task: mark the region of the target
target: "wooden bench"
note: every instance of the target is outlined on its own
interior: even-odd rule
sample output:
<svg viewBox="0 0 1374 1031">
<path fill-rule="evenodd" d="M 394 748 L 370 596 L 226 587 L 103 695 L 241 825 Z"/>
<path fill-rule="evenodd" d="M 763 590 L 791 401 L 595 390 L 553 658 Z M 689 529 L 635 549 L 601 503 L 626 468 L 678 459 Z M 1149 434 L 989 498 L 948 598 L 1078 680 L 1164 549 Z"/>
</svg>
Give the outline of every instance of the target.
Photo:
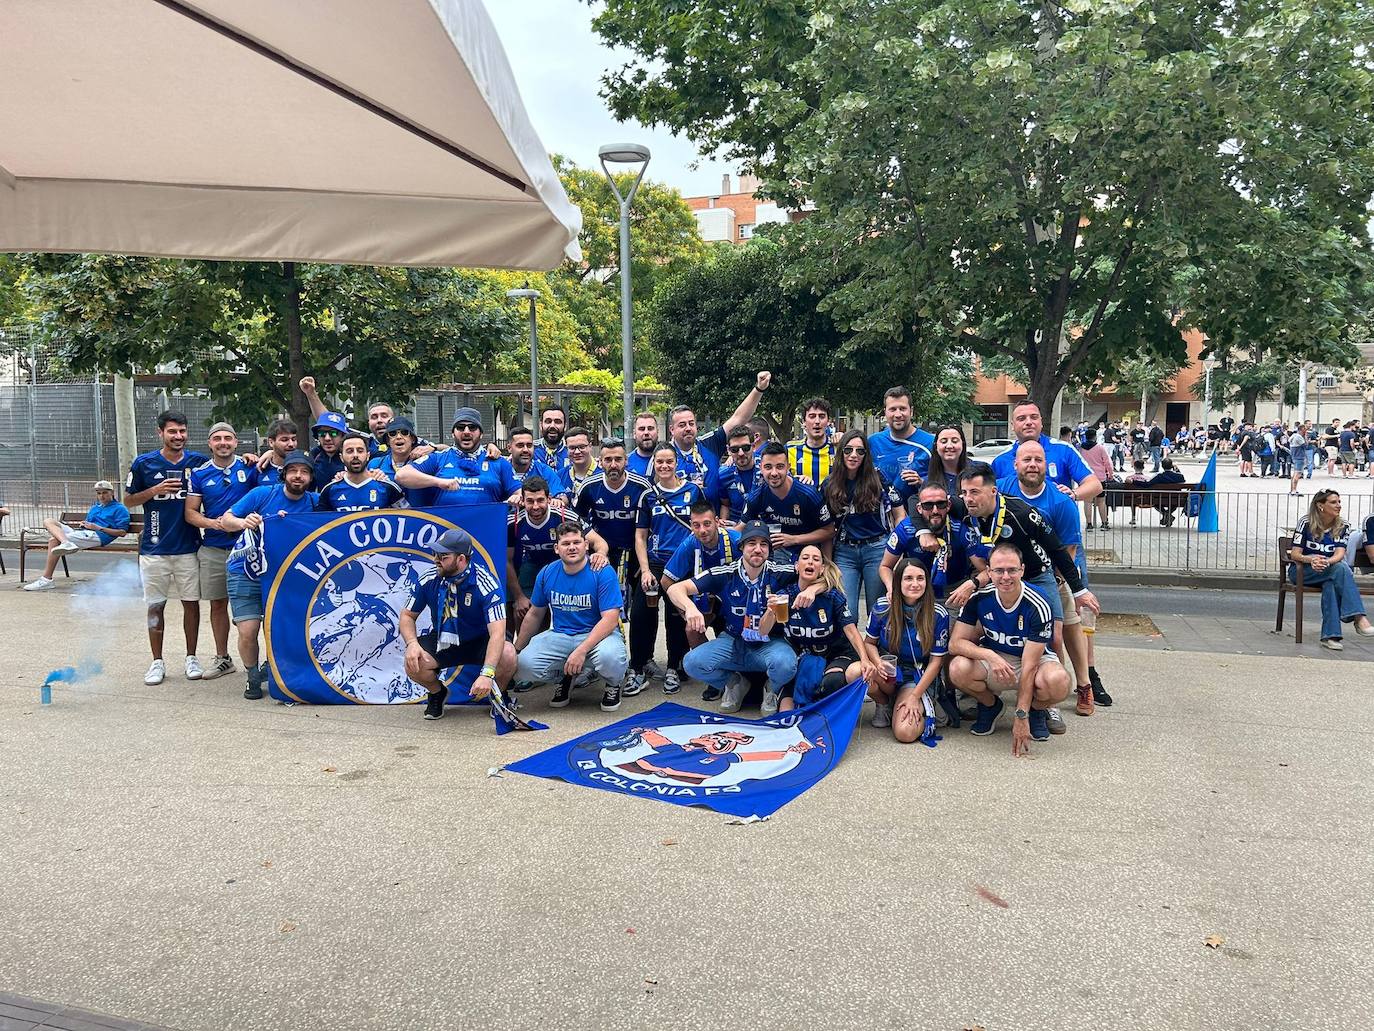
<svg viewBox="0 0 1374 1031">
<path fill-rule="evenodd" d="M 1304 584 L 1305 572 L 1308 567 L 1304 564 L 1297 564 L 1295 582 L 1289 582 L 1287 574 L 1292 562 L 1289 556 L 1293 543 L 1292 535 L 1280 535 L 1278 539 L 1278 600 L 1275 633 L 1282 633 L 1287 594 L 1292 593 L 1295 597 L 1295 644 L 1301 644 L 1303 636 L 1304 608 L 1303 601 L 1305 593 L 1314 593 L 1320 596 L 1322 589 L 1320 585 L 1310 586 Z M 1365 547 L 1361 545 L 1355 557 L 1354 570 L 1358 573 L 1374 573 L 1374 562 L 1370 561 Z M 1358 576 L 1355 581 L 1361 596 L 1374 596 L 1374 579 L 1361 580 Z"/>
<path fill-rule="evenodd" d="M 1187 515 L 1190 494 L 1204 489 L 1201 484 L 1178 483 L 1174 484 L 1128 484 L 1118 487 L 1109 485 L 1104 492 L 1109 509 L 1124 508 L 1131 510 L 1144 509 L 1158 511 L 1165 520 L 1165 525 L 1171 525 L 1180 509 Z"/>
<path fill-rule="evenodd" d="M 44 526 L 22 528 L 19 537 L 19 579 L 21 583 L 25 582 L 27 552 L 37 550 L 46 551 L 52 536 Z M 113 542 L 98 549 L 87 549 L 103 553 L 120 552 L 138 554 L 143 515 L 132 515 L 129 530 Z M 63 511 L 58 520 L 65 524 L 83 522 L 86 518 L 86 511 Z M 65 553 L 61 558 L 61 565 L 65 575 L 71 578 Z"/>
</svg>

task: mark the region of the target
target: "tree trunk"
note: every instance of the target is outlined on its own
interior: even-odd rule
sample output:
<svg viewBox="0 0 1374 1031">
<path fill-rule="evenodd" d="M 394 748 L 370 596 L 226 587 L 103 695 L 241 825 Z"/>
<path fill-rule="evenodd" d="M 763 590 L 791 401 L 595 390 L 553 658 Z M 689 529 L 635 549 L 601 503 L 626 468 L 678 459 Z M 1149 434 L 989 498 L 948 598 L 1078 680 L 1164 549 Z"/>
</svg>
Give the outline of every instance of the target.
<svg viewBox="0 0 1374 1031">
<path fill-rule="evenodd" d="M 1257 401 L 1260 388 L 1256 387 L 1244 391 L 1241 396 L 1243 408 L 1242 421 L 1253 425 L 1255 421 L 1257 412 Z"/>
<path fill-rule="evenodd" d="M 1058 332 L 1052 334 L 1046 329 L 1037 341 L 1035 331 L 1027 331 L 1025 344 L 1026 364 L 1028 375 L 1027 389 L 1029 399 L 1037 404 L 1045 421 L 1046 431 L 1052 436 L 1056 430 L 1048 425 L 1056 401 L 1067 381 L 1067 373 L 1059 367 Z"/>
<path fill-rule="evenodd" d="M 299 430 L 302 449 L 307 451 L 312 421 L 309 403 L 299 388 L 299 382 L 306 374 L 304 363 L 300 311 L 300 289 L 294 262 L 284 262 L 281 267 L 286 287 L 284 298 L 284 321 L 288 354 L 289 381 L 287 388 L 292 401 L 291 415 Z"/>
</svg>

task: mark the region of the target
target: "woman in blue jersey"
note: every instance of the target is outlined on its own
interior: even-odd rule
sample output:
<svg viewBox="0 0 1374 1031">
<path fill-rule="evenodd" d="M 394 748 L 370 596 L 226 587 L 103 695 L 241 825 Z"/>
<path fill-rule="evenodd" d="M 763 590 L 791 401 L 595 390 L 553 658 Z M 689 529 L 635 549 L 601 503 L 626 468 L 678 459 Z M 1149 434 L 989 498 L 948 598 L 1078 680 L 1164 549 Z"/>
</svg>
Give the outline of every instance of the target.
<svg viewBox="0 0 1374 1031">
<path fill-rule="evenodd" d="M 797 675 L 780 693 L 779 711 L 787 711 L 825 697 L 847 684 L 851 665 L 858 663 L 862 676 L 870 673 L 852 607 L 847 602 L 841 586 L 841 569 L 825 558 L 818 545 L 804 546 L 794 562 L 798 581 L 779 593 L 788 599 L 788 618 L 782 628 L 785 637 L 799 655 Z M 770 609 L 759 626 L 762 633 L 771 630 L 776 615 Z M 814 593 L 814 602 L 806 600 Z"/>
<path fill-rule="evenodd" d="M 631 604 L 631 635 L 630 678 L 622 694 L 633 696 L 644 688 L 644 669 L 652 657 L 657 635 L 659 608 L 666 609 L 665 621 L 668 651 L 668 661 L 663 683 L 664 694 L 675 694 L 680 690 L 682 662 L 688 648 L 684 617 L 675 605 L 660 605 L 661 579 L 665 566 L 681 543 L 691 536 L 690 511 L 693 504 L 705 497 L 700 486 L 679 477 L 678 454 L 671 443 L 663 443 L 655 449 L 652 462 L 653 482 L 641 498 L 636 524 L 635 547 L 640 577 Z"/>
<path fill-rule="evenodd" d="M 1342 498 L 1336 490 L 1324 489 L 1314 495 L 1306 515 L 1298 522 L 1289 556 L 1293 563 L 1289 571 L 1289 580 L 1296 582 L 1298 565 L 1303 566 L 1303 586 L 1320 587 L 1322 621 L 1321 640 L 1322 646 L 1332 650 L 1342 650 L 1342 623 L 1354 622 L 1357 633 L 1362 636 L 1374 636 L 1374 626 L 1367 617 L 1350 565 L 1344 561 L 1350 528 L 1341 517 Z"/>
<path fill-rule="evenodd" d="M 835 564 L 839 569 L 850 611 L 857 617 L 860 611 L 860 587 L 871 611 L 884 593 L 879 572 L 885 552 L 885 542 L 892 523 L 887 492 L 869 452 L 867 438 L 859 431 L 851 430 L 841 438 L 830 473 L 822 485 L 822 495 L 837 524 L 834 548 Z"/>
<path fill-rule="evenodd" d="M 943 481 L 951 501 L 951 517 L 961 520 L 967 517 L 960 498 L 959 477 L 968 465 L 967 446 L 962 427 L 954 424 L 940 426 L 936 433 L 935 450 L 927 480 Z"/>
<path fill-rule="evenodd" d="M 948 646 L 951 620 L 943 607 L 935 602 L 933 591 L 929 590 L 926 569 L 919 563 L 903 557 L 894 570 L 891 593 L 870 613 L 862 651 L 872 671 L 867 678 L 877 709 L 871 725 L 881 728 L 891 726 L 897 740 L 906 744 L 919 739 L 933 745 L 936 725 L 933 692 Z M 850 667 L 849 678 L 860 675 L 862 668 L 857 664 Z"/>
</svg>

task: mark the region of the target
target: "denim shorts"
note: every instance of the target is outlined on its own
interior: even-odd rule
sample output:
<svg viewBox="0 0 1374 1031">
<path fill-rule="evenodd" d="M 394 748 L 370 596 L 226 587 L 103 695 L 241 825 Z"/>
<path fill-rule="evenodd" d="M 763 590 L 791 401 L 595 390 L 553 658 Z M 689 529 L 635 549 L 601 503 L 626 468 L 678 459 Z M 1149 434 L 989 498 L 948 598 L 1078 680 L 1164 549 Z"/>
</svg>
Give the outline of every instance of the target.
<svg viewBox="0 0 1374 1031">
<path fill-rule="evenodd" d="M 227 592 L 234 624 L 252 620 L 263 620 L 264 612 L 261 582 L 250 579 L 241 572 L 232 569 L 227 571 Z"/>
</svg>

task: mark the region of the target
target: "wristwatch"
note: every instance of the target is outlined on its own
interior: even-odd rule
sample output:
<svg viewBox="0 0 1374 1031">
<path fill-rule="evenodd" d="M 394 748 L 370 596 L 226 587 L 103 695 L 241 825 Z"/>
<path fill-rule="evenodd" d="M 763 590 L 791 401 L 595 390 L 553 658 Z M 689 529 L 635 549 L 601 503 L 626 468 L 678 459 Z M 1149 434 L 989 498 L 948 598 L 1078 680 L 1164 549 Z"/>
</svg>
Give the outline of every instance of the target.
<svg viewBox="0 0 1374 1031">
<path fill-rule="evenodd" d="M 1028 711 L 1021 709 L 1016 709 L 1014 712 L 1014 718 L 1017 720 L 1028 720 Z"/>
</svg>

